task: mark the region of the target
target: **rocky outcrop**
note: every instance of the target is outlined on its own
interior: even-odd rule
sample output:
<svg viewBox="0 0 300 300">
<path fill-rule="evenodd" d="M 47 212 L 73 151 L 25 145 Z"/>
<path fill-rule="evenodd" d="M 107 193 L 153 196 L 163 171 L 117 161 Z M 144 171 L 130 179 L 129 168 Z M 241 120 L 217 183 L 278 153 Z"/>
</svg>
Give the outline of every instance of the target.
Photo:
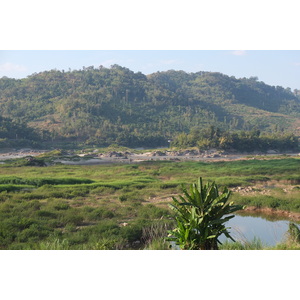
<svg viewBox="0 0 300 300">
<path fill-rule="evenodd" d="M 126 157 L 133 154 L 127 151 L 123 152 L 111 151 L 106 153 L 101 153 L 97 154 L 97 157 L 114 158 L 128 158 Z"/>
<path fill-rule="evenodd" d="M 166 152 L 162 151 L 155 151 L 151 153 L 150 156 L 166 156 Z"/>
</svg>

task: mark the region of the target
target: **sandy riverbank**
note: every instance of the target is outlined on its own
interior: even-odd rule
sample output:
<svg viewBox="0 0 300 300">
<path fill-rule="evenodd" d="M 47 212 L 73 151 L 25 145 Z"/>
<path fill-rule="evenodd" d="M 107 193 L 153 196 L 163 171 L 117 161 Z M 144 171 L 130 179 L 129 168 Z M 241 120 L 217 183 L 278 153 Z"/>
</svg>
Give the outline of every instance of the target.
<svg viewBox="0 0 300 300">
<path fill-rule="evenodd" d="M 122 163 L 137 163 L 145 161 L 226 161 L 246 159 L 250 159 L 273 158 L 281 155 L 292 156 L 299 156 L 299 153 L 283 153 L 269 154 L 271 153 L 263 154 L 239 153 L 229 154 L 231 153 L 223 153 L 216 151 L 207 151 L 204 153 L 198 153 L 194 151 L 183 150 L 181 151 L 158 151 L 145 152 L 139 154 L 127 152 L 118 152 L 114 151 L 106 153 L 91 153 L 78 155 L 78 159 L 74 159 L 74 154 L 70 154 L 70 160 L 67 155 L 62 158 L 58 158 L 54 161 L 65 164 L 78 165 L 92 165 L 99 164 Z M 21 149 L 17 151 L 9 151 L 0 153 L 0 161 L 4 161 L 8 159 L 22 158 L 23 157 L 30 156 L 34 157 L 50 151 L 44 150 Z"/>
</svg>

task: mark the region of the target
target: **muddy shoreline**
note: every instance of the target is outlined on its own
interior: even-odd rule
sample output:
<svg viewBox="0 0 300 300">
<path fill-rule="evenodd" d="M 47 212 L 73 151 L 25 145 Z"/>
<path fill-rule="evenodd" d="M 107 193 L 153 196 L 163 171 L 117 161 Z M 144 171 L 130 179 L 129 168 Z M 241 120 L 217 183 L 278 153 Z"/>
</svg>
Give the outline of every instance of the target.
<svg viewBox="0 0 300 300">
<path fill-rule="evenodd" d="M 265 207 L 260 208 L 252 206 L 248 206 L 250 207 L 246 207 L 243 211 L 239 211 L 238 214 L 241 215 L 253 215 L 257 216 L 259 215 L 264 216 L 268 216 L 273 217 L 277 219 L 283 219 L 293 221 L 299 223 L 300 223 L 300 213 L 287 211 L 283 210 L 278 210 L 273 208 Z"/>
</svg>

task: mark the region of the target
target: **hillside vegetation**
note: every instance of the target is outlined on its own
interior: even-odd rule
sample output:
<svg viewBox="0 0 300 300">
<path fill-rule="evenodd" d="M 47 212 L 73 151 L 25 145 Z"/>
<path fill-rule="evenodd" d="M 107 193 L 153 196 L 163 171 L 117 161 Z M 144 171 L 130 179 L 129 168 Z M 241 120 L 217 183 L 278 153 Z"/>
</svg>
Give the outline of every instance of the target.
<svg viewBox="0 0 300 300">
<path fill-rule="evenodd" d="M 0 79 L 0 137 L 6 144 L 23 139 L 34 141 L 72 142 L 105 146 L 115 143 L 126 146 L 135 147 L 141 146 L 148 147 L 168 145 L 168 140 L 172 139 L 180 133 L 189 133 L 192 128 L 204 128 L 213 125 L 230 131 L 258 129 L 265 132 L 279 132 L 286 131 L 299 135 L 300 121 L 300 99 L 288 88 L 270 86 L 253 77 L 239 79 L 219 73 L 206 72 L 188 73 L 181 71 L 156 72 L 147 76 L 139 72 L 136 73 L 124 67 L 114 65 L 109 68 L 99 67 L 100 68 L 89 67 L 78 70 L 60 71 L 54 70 L 37 73 L 20 80 L 4 77 Z M 19 129 L 10 131 L 8 124 L 19 124 Z"/>
</svg>

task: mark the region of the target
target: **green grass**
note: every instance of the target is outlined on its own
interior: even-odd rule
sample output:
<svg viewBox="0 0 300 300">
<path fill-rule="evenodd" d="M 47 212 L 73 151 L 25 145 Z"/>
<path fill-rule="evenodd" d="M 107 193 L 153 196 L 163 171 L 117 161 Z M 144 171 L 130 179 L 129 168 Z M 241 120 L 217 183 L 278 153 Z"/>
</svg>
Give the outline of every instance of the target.
<svg viewBox="0 0 300 300">
<path fill-rule="evenodd" d="M 41 186 L 48 184 L 49 185 L 67 185 L 65 184 L 71 185 L 87 183 L 93 183 L 94 181 L 89 179 L 73 178 L 68 177 L 58 178 L 39 178 L 41 177 L 35 178 L 37 177 L 29 178 L 31 177 L 26 178 L 22 178 L 14 176 L 4 176 L 0 177 L 0 185 L 5 184 L 17 184 L 22 185 L 22 184 L 26 185 Z"/>
<path fill-rule="evenodd" d="M 300 189 L 297 182 L 299 178 L 300 160 L 296 158 L 281 158 L 270 160 L 256 160 L 224 162 L 197 162 L 193 161 L 181 162 L 157 161 L 128 165 L 121 164 L 80 166 L 72 165 L 56 165 L 44 167 L 32 166 L 0 165 L 0 249 L 116 249 L 155 248 L 166 247 L 161 236 L 154 238 L 151 246 L 149 242 L 142 241 L 143 229 L 159 222 L 172 223 L 171 214 L 166 204 L 170 197 L 181 193 L 180 187 L 194 182 L 199 175 L 207 181 L 215 181 L 221 188 L 254 185 L 258 183 L 264 184 L 268 181 L 280 181 L 294 187 L 287 193 L 281 188 L 272 189 L 268 195 L 241 195 L 233 192 L 232 200 L 239 204 L 261 207 L 268 207 L 300 212 Z"/>
<path fill-rule="evenodd" d="M 284 193 L 281 191 L 271 190 L 269 195 L 249 195 L 251 196 L 235 194 L 232 196 L 232 200 L 237 204 L 257 207 L 258 208 L 265 208 L 265 207 L 273 209 L 289 211 L 294 212 L 300 212 L 300 205 L 299 190 L 295 189 L 288 193 Z"/>
</svg>

